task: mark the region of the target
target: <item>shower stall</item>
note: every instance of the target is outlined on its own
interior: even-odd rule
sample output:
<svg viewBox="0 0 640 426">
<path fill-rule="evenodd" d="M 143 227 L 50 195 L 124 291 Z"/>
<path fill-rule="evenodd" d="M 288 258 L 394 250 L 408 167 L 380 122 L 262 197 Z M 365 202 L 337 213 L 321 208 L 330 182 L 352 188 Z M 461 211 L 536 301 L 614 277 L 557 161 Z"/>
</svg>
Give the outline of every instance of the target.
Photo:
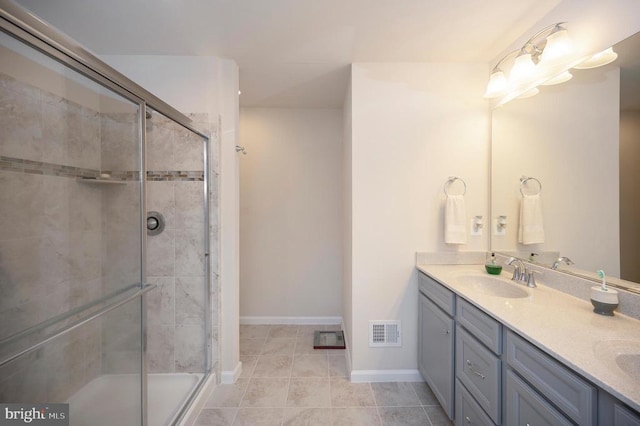
<svg viewBox="0 0 640 426">
<path fill-rule="evenodd" d="M 205 384 L 215 376 L 216 352 L 217 281 L 211 271 L 213 253 L 217 253 L 216 215 L 217 179 L 209 166 L 211 145 L 216 143 L 216 128 L 206 114 L 184 115 L 89 54 L 83 48 L 11 2 L 0 0 L 0 403 L 68 403 L 70 425 L 165 425 L 178 423 Z"/>
</svg>

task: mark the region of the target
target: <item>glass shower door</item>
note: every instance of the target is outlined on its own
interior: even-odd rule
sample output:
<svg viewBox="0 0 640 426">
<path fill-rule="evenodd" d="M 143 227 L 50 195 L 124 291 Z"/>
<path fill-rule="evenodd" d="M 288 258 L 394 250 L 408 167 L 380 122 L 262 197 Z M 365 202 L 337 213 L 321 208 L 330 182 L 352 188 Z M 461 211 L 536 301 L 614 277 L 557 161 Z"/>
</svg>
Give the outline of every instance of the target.
<svg viewBox="0 0 640 426">
<path fill-rule="evenodd" d="M 140 123 L 140 103 L 88 78 L 52 57 L 0 31 L 0 403 L 70 403 L 70 425 L 141 424 L 143 415 L 143 356 L 142 265 Z"/>
</svg>

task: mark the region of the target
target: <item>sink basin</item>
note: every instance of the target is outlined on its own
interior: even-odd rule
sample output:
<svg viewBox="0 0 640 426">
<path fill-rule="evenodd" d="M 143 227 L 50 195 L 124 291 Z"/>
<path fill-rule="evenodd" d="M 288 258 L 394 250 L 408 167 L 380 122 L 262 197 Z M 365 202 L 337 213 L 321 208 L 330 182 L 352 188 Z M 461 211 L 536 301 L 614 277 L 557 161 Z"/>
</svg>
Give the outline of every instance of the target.
<svg viewBox="0 0 640 426">
<path fill-rule="evenodd" d="M 613 361 L 618 368 L 620 370 L 631 378 L 640 381 L 640 341 L 636 340 L 608 340 L 599 342 L 594 345 L 594 352 L 599 359 L 606 363 L 610 363 Z"/>
<path fill-rule="evenodd" d="M 621 354 L 616 357 L 616 363 L 619 368 L 626 373 L 632 378 L 636 380 L 640 381 L 640 354 Z"/>
<path fill-rule="evenodd" d="M 471 275 L 465 275 L 457 277 L 457 281 L 462 284 L 471 286 L 478 291 L 485 294 L 498 297 L 509 298 L 523 298 L 529 296 L 529 293 L 525 287 L 500 278 L 484 275 L 475 274 Z"/>
</svg>

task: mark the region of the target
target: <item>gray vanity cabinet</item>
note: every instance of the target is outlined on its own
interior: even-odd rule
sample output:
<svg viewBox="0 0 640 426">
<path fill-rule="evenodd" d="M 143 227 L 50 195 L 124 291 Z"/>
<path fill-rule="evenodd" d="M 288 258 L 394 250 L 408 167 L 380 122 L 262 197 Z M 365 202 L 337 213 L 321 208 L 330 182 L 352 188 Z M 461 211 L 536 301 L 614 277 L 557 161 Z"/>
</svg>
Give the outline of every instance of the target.
<svg viewBox="0 0 640 426">
<path fill-rule="evenodd" d="M 419 371 L 431 388 L 449 418 L 453 420 L 454 398 L 454 336 L 455 324 L 450 312 L 443 311 L 439 306 L 443 306 L 453 308 L 454 295 L 442 291 L 447 289 L 425 277 L 421 276 L 419 304 Z M 432 290 L 433 286 L 438 286 L 435 296 Z"/>
<path fill-rule="evenodd" d="M 595 426 L 597 422 L 597 389 L 591 384 L 512 331 L 508 330 L 505 339 L 506 343 L 505 347 L 506 361 L 511 369 L 517 373 L 542 395 L 550 401 L 567 417 L 577 424 L 583 426 Z"/>
<path fill-rule="evenodd" d="M 595 385 L 489 315 L 484 311 L 424 274 L 419 273 L 419 370 L 431 388 L 449 417 L 454 419 L 454 407 L 456 426 L 528 425 L 629 426 L 640 426 L 640 414 Z"/>
</svg>

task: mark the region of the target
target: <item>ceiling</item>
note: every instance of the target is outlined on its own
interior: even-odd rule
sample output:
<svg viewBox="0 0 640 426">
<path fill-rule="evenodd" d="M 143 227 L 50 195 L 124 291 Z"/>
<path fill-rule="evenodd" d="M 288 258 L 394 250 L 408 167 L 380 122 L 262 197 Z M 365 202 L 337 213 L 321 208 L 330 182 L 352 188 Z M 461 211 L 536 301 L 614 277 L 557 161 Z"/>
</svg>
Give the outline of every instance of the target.
<svg viewBox="0 0 640 426">
<path fill-rule="evenodd" d="M 241 106 L 278 107 L 341 107 L 348 80 L 348 65 L 357 62 L 489 62 L 560 2 L 554 0 L 239 0 L 18 0 L 19 3 L 98 54 L 165 55 L 211 55 L 235 60 L 240 68 Z"/>
</svg>

